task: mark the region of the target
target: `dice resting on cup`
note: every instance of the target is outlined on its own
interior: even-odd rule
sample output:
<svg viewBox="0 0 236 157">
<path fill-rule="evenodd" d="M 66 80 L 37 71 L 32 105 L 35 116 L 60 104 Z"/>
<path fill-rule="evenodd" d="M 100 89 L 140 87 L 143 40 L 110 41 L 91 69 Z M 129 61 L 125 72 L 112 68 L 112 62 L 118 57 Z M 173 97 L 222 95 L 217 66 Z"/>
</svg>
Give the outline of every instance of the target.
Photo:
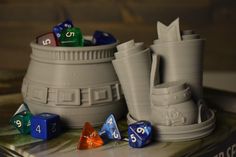
<svg viewBox="0 0 236 157">
<path fill-rule="evenodd" d="M 61 36 L 61 32 L 66 29 L 68 28 L 72 28 L 73 26 L 73 25 L 72 21 L 68 19 L 68 20 L 63 21 L 65 22 L 60 23 L 57 25 L 53 27 L 53 32 L 57 38 L 60 38 Z"/>
<path fill-rule="evenodd" d="M 140 121 L 129 125 L 128 128 L 129 144 L 131 147 L 136 148 L 141 148 L 150 143 L 152 139 L 152 127 L 150 122 L 146 121 Z"/>
<path fill-rule="evenodd" d="M 74 28 L 69 28 L 62 31 L 61 34 L 60 39 L 59 37 L 60 45 L 63 46 L 68 46 L 72 47 L 77 46 L 82 46 L 84 45 L 84 41 L 82 33 L 79 28 L 73 27 Z"/>
<path fill-rule="evenodd" d="M 94 45 L 102 45 L 111 44 L 116 42 L 116 38 L 109 33 L 101 31 L 95 31 L 93 35 L 92 42 Z"/>
<path fill-rule="evenodd" d="M 58 115 L 50 113 L 42 113 L 31 117 L 31 136 L 37 138 L 44 139 L 44 140 L 53 138 L 53 137 L 57 136 L 60 132 L 61 128 L 60 127 L 60 117 Z"/>
<path fill-rule="evenodd" d="M 41 45 L 48 46 L 57 46 L 58 44 L 58 42 L 56 38 L 52 32 L 48 33 L 41 35 L 36 38 L 36 42 Z"/>
</svg>

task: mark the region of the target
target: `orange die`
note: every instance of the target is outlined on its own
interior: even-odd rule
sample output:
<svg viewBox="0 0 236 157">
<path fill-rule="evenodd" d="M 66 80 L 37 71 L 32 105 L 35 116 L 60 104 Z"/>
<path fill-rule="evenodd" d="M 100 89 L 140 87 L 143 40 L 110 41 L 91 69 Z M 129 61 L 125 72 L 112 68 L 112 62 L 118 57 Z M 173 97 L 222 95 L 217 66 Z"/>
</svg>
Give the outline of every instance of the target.
<svg viewBox="0 0 236 157">
<path fill-rule="evenodd" d="M 102 139 L 97 132 L 91 125 L 89 122 L 86 122 L 82 131 L 82 132 L 77 148 L 81 150 L 83 149 L 87 149 L 96 148 L 102 146 L 104 143 Z"/>
</svg>

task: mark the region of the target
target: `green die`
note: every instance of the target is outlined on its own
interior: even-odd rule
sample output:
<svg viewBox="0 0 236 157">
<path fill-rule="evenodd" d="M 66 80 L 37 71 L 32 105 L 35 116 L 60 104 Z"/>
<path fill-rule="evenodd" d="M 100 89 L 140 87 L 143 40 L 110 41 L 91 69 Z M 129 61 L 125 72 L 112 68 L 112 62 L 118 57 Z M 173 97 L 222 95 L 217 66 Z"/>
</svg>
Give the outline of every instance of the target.
<svg viewBox="0 0 236 157">
<path fill-rule="evenodd" d="M 22 112 L 17 114 L 12 117 L 10 123 L 11 121 L 11 123 L 14 127 L 18 129 L 21 134 L 29 134 L 30 132 L 30 125 L 31 125 L 30 121 L 32 114 L 28 111 L 24 111 Z"/>
<path fill-rule="evenodd" d="M 59 39 L 61 47 L 62 46 L 67 46 L 71 47 L 82 46 L 84 45 L 84 41 L 83 36 L 79 28 L 73 27 L 74 28 L 70 28 L 63 30 Z"/>
<path fill-rule="evenodd" d="M 10 120 L 10 124 L 14 126 L 17 130 L 18 129 L 21 134 L 29 134 L 30 132 L 30 124 L 31 126 L 30 120 L 32 115 L 30 111 L 29 110 L 28 106 L 26 104 L 22 104 L 15 113 Z"/>
</svg>

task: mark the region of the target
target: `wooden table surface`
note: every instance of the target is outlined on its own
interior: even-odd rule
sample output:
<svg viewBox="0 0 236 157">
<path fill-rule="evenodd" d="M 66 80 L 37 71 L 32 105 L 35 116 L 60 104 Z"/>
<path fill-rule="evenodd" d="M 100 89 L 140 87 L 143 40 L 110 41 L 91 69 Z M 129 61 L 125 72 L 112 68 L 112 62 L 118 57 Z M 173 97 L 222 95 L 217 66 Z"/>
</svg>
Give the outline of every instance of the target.
<svg viewBox="0 0 236 157">
<path fill-rule="evenodd" d="M 0 100 L 0 156 L 46 156 L 50 157 L 59 156 L 83 157 L 84 156 L 88 157 L 93 156 L 99 157 L 110 156 L 132 156 L 139 157 L 146 156 L 153 157 L 155 156 L 164 157 L 199 156 L 203 153 L 208 153 L 209 156 L 213 155 L 211 151 L 214 150 L 219 149 L 218 146 L 228 140 L 236 137 L 236 114 L 218 111 L 216 112 L 217 118 L 217 128 L 210 136 L 197 140 L 186 142 L 178 142 L 174 143 L 166 142 L 155 142 L 145 148 L 139 149 L 134 149 L 128 146 L 128 143 L 124 141 L 118 142 L 111 142 L 97 149 L 78 151 L 76 147 L 82 129 L 77 129 L 65 130 L 59 137 L 46 141 L 34 138 L 29 135 L 20 135 L 17 130 L 8 125 L 9 119 L 22 102 L 22 98 L 20 92 L 20 86 L 24 72 L 12 72 L 0 71 L 0 93 L 1 91 Z M 127 127 L 126 120 L 124 119 L 118 122 L 119 127 L 123 135 L 127 136 Z"/>
</svg>

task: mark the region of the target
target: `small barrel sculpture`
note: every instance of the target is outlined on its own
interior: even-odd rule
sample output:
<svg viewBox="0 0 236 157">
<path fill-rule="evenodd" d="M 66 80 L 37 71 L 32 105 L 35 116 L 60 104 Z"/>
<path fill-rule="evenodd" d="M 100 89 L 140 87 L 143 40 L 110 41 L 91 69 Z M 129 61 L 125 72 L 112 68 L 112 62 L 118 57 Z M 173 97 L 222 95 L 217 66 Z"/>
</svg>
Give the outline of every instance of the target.
<svg viewBox="0 0 236 157">
<path fill-rule="evenodd" d="M 152 88 L 151 97 L 152 107 L 151 105 L 152 111 L 152 118 L 151 118 L 153 122 L 160 125 L 169 126 L 186 125 L 193 124 L 197 122 L 198 114 L 198 110 L 196 105 L 191 98 L 191 91 L 189 86 L 188 86 L 184 83 L 180 81 L 176 81 L 178 82 L 171 82 L 155 86 Z"/>
</svg>

